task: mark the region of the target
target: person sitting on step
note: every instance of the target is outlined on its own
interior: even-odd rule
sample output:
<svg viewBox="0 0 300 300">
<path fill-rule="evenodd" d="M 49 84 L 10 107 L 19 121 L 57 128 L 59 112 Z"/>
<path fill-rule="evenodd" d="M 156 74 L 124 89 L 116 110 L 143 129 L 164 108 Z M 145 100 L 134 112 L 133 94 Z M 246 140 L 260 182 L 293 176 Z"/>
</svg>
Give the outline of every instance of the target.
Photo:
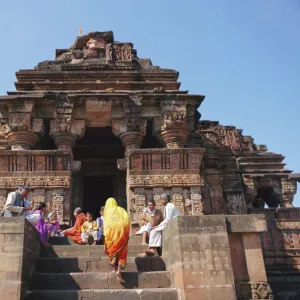
<svg viewBox="0 0 300 300">
<path fill-rule="evenodd" d="M 81 227 L 85 221 L 85 215 L 80 207 L 79 207 L 74 210 L 74 215 L 76 219 L 75 224 L 73 227 L 66 230 L 62 231 L 62 236 L 70 236 L 75 243 L 80 244 L 82 243 L 81 236 Z"/>
<path fill-rule="evenodd" d="M 160 224 L 150 231 L 149 240 L 149 247 L 145 252 L 145 253 L 138 255 L 142 257 L 148 256 L 152 256 L 156 254 L 155 253 L 156 249 L 161 247 L 162 243 L 162 232 L 163 230 L 168 224 L 171 220 L 179 215 L 179 211 L 173 203 L 171 203 L 169 195 L 165 193 L 160 196 L 161 200 L 161 203 L 165 206 L 164 211 L 164 216 L 165 218 Z"/>
<path fill-rule="evenodd" d="M 86 215 L 86 220 L 81 227 L 82 235 L 81 233 L 82 244 L 88 244 L 88 239 L 93 236 L 94 242 L 93 244 L 95 245 L 97 244 L 98 232 L 98 227 L 96 221 L 92 219 L 94 218 L 90 212 L 87 212 Z"/>
<path fill-rule="evenodd" d="M 161 211 L 157 209 L 156 210 L 156 205 L 154 200 L 149 200 L 147 206 L 144 210 L 140 217 L 140 223 L 139 221 L 140 228 L 136 234 L 137 235 L 141 235 L 143 236 L 142 245 L 147 245 L 147 240 L 152 229 L 160 224 L 163 220 L 163 215 Z"/>
<path fill-rule="evenodd" d="M 48 230 L 50 234 L 51 237 L 55 236 L 59 236 L 60 232 L 60 224 L 57 218 L 57 215 L 55 211 L 53 211 L 48 215 L 49 221 Z"/>
<path fill-rule="evenodd" d="M 99 210 L 100 215 L 101 216 L 97 218 L 96 223 L 97 221 L 98 230 L 98 234 L 97 239 L 100 244 L 101 241 L 104 245 L 104 220 L 103 215 L 104 211 L 104 207 L 101 207 L 100 212 Z"/>
</svg>

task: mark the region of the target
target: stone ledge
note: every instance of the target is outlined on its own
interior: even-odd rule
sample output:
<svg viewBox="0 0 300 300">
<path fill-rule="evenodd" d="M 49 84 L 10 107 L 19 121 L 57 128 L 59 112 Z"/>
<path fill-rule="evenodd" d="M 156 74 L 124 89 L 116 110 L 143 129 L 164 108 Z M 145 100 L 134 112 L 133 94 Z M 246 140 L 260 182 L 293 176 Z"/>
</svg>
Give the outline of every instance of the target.
<svg viewBox="0 0 300 300">
<path fill-rule="evenodd" d="M 265 215 L 261 214 L 250 215 L 244 214 L 246 215 L 214 215 L 192 216 L 179 216 L 171 221 L 168 227 L 164 231 L 167 235 L 173 234 L 173 230 L 179 231 L 180 235 L 191 234 L 215 233 L 230 232 L 242 233 L 243 232 L 247 233 L 254 232 L 263 232 L 268 231 L 266 222 Z"/>
<path fill-rule="evenodd" d="M 268 231 L 265 216 L 262 214 L 259 214 L 255 215 L 226 215 L 226 219 L 227 227 L 228 232 L 234 232 L 238 233 L 246 232 L 250 233 L 251 232 L 263 232 Z"/>
</svg>

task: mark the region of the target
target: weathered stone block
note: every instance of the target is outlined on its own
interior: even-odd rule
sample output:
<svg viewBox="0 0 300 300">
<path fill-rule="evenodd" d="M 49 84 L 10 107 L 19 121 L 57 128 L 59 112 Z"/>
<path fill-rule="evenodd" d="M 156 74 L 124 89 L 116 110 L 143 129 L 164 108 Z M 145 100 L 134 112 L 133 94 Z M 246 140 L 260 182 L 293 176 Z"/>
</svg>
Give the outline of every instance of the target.
<svg viewBox="0 0 300 300">
<path fill-rule="evenodd" d="M 226 220 L 227 224 L 228 232 L 263 232 L 268 230 L 267 227 L 265 216 L 260 214 L 258 215 L 226 215 Z"/>
</svg>

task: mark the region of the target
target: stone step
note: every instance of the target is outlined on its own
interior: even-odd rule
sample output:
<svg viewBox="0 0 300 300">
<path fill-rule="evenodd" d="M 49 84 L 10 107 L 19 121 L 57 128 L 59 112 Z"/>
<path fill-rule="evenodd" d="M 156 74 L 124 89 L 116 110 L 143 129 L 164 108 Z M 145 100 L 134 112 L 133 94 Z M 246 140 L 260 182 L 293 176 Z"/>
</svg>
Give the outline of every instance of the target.
<svg viewBox="0 0 300 300">
<path fill-rule="evenodd" d="M 77 290 L 88 289 L 86 290 L 95 289 L 137 289 L 160 288 L 170 288 L 170 276 L 168 272 L 162 271 L 164 272 L 145 272 L 147 273 L 132 272 L 122 273 L 123 282 L 119 283 L 115 274 L 115 272 L 105 273 L 85 272 L 87 273 L 37 273 L 33 274 L 31 290 Z"/>
<path fill-rule="evenodd" d="M 41 254 L 42 257 L 70 257 L 74 258 L 81 257 L 99 257 L 104 256 L 104 246 L 102 245 L 91 246 L 87 245 L 54 245 L 49 247 L 42 247 Z M 129 245 L 128 257 L 129 256 L 137 257 L 139 253 L 143 253 L 147 246 L 139 245 Z"/>
<path fill-rule="evenodd" d="M 38 259 L 36 265 L 36 272 L 41 273 L 58 273 L 93 272 L 111 272 L 112 270 L 107 257 L 91 258 L 67 258 L 49 257 Z M 161 257 L 156 256 L 154 257 L 148 257 L 144 258 L 136 257 L 128 257 L 125 272 L 143 272 L 162 271 L 166 270 L 165 264 Z"/>
<path fill-rule="evenodd" d="M 67 237 L 52 237 L 49 239 L 49 243 L 52 245 L 77 245 L 71 238 Z M 142 241 L 142 236 L 138 236 L 132 235 L 134 236 L 131 236 L 129 241 L 129 245 L 141 245 Z"/>
<path fill-rule="evenodd" d="M 89 300 L 116 300 L 120 299 L 125 300 L 151 300 L 155 299 L 164 300 L 178 300 L 178 293 L 177 289 L 171 289 L 173 288 L 165 289 L 133 289 L 125 290 L 127 289 L 116 290 L 80 290 L 76 291 L 72 290 L 57 291 L 53 290 L 44 290 L 28 291 L 26 294 L 26 300 L 80 300 L 84 299 Z"/>
</svg>

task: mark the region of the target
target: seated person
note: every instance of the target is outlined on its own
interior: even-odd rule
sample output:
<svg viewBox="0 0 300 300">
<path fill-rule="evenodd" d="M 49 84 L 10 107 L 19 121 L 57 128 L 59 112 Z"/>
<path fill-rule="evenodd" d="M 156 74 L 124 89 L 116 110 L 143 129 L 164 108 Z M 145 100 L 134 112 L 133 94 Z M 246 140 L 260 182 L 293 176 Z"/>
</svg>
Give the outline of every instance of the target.
<svg viewBox="0 0 300 300">
<path fill-rule="evenodd" d="M 98 234 L 97 238 L 98 242 L 102 241 L 103 245 L 104 243 L 104 220 L 103 215 L 104 211 L 104 207 L 101 207 L 100 212 L 100 217 L 97 218 L 96 223 L 97 221 L 98 230 Z"/>
<path fill-rule="evenodd" d="M 97 243 L 98 231 L 98 227 L 96 221 L 93 220 L 93 217 L 91 213 L 87 211 L 86 216 L 86 220 L 81 227 L 82 235 L 81 233 L 82 244 L 88 244 L 88 241 L 89 237 L 93 237 L 94 241 L 94 245 L 98 244 Z"/>
<path fill-rule="evenodd" d="M 57 236 L 60 232 L 60 226 L 59 221 L 58 221 L 56 212 L 51 212 L 48 216 L 48 217 L 50 221 L 51 227 L 51 231 L 50 229 L 51 236 Z"/>
<path fill-rule="evenodd" d="M 147 243 L 147 239 L 150 233 L 151 229 L 152 229 L 160 224 L 163 220 L 163 215 L 161 211 L 157 209 L 156 210 L 156 206 L 155 201 L 151 200 L 148 203 L 147 207 L 143 212 L 140 217 L 140 221 L 139 224 L 141 228 L 140 228 L 136 234 L 137 235 L 143 235 L 142 245 L 146 245 Z"/>
<path fill-rule="evenodd" d="M 45 221 L 47 224 L 48 231 L 50 236 L 58 236 L 60 232 L 60 225 L 57 219 L 57 216 L 55 212 L 53 212 L 49 214 L 47 218 L 45 218 Z"/>
<path fill-rule="evenodd" d="M 80 207 L 79 207 L 74 210 L 74 215 L 76 219 L 75 224 L 72 228 L 67 229 L 62 232 L 64 236 L 70 236 L 74 242 L 80 244 L 82 243 L 81 236 L 81 227 L 85 221 L 85 215 Z"/>
<path fill-rule="evenodd" d="M 139 255 L 143 257 L 147 256 L 151 256 L 155 255 L 155 251 L 162 246 L 162 232 L 163 230 L 168 224 L 171 220 L 179 215 L 179 212 L 175 205 L 171 202 L 169 197 L 170 196 L 165 193 L 160 196 L 161 200 L 161 203 L 165 206 L 164 211 L 164 216 L 165 218 L 160 224 L 150 231 L 149 238 L 149 248 L 143 254 Z"/>
</svg>

